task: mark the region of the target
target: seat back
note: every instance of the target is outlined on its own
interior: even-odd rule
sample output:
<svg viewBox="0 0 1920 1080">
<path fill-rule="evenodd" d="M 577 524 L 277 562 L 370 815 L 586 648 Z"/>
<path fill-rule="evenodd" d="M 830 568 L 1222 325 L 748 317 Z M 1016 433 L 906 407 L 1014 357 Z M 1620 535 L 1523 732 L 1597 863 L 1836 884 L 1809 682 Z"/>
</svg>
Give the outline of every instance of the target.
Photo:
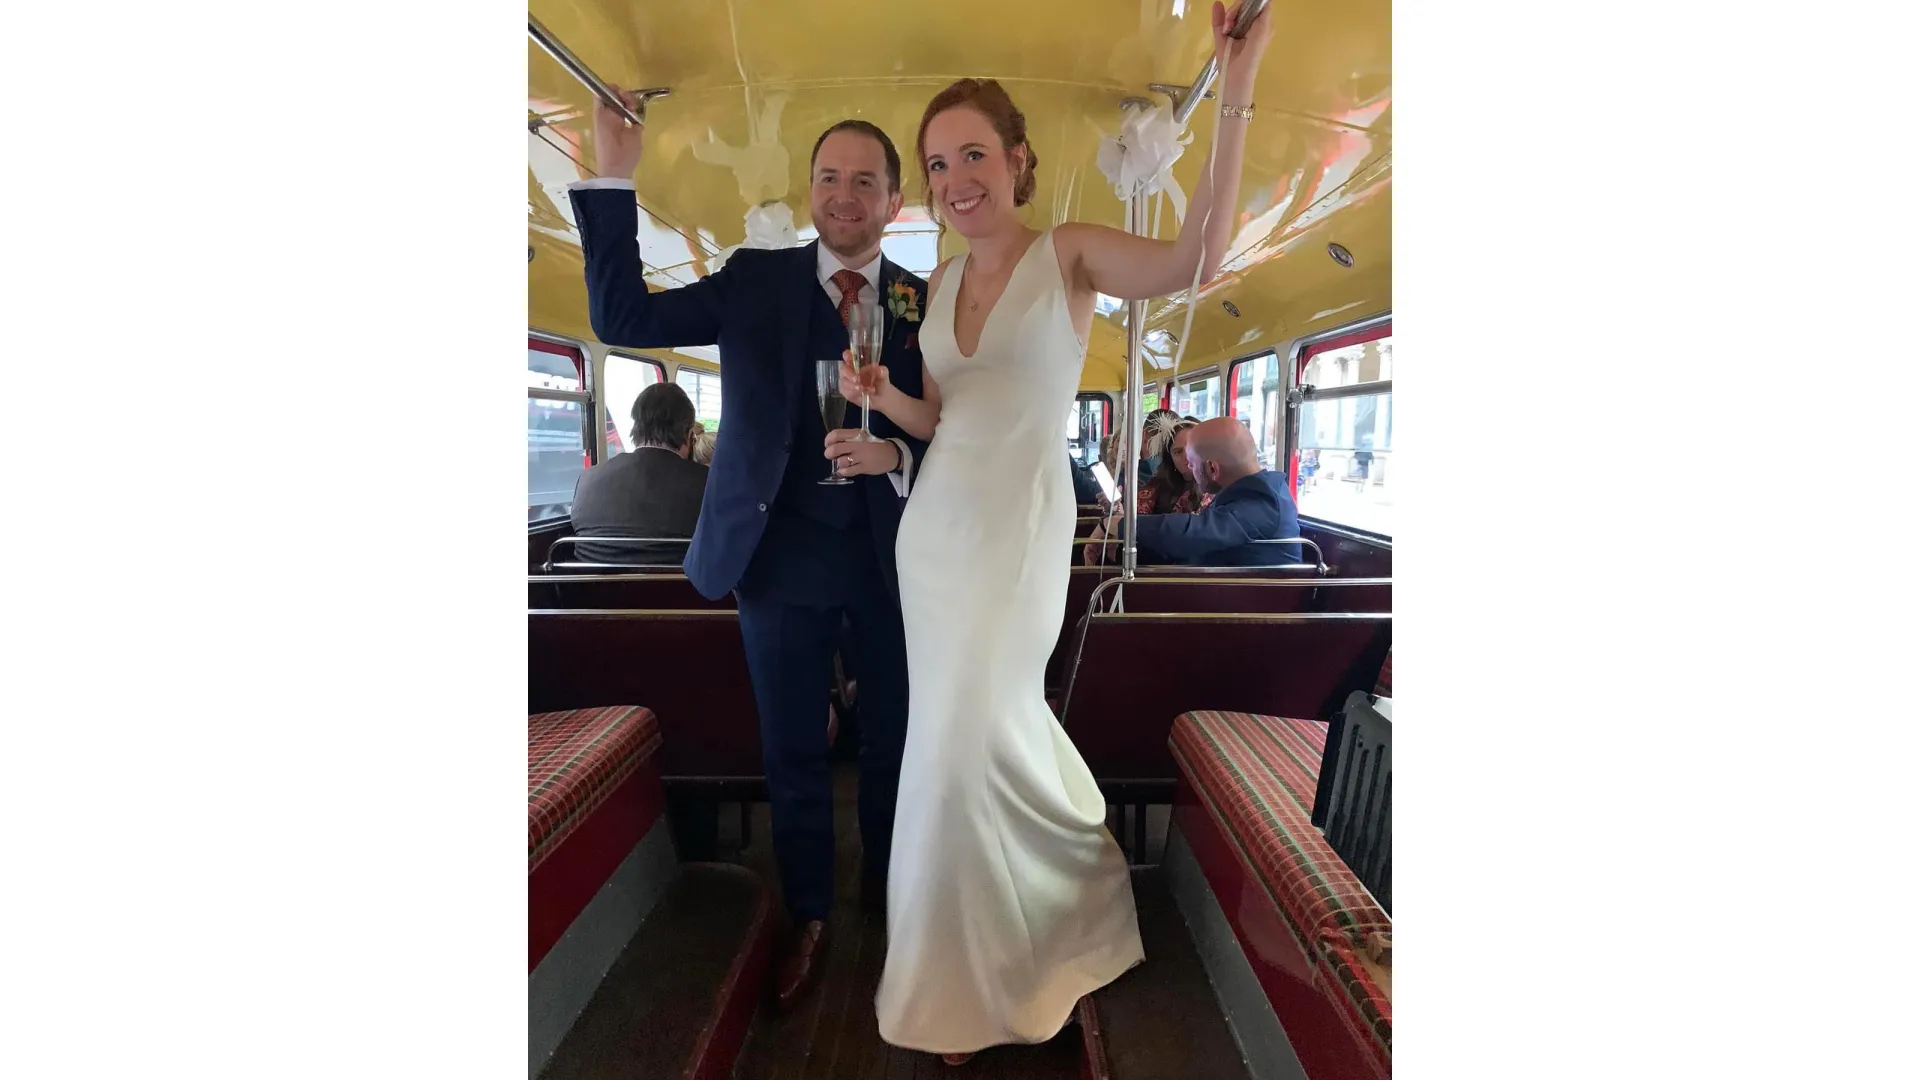
<svg viewBox="0 0 1920 1080">
<path fill-rule="evenodd" d="M 1091 596 L 1101 582 L 1118 578 L 1118 567 L 1073 566 L 1070 570 L 1067 594 L 1059 634 L 1045 670 L 1045 687 L 1050 693 L 1063 689 L 1066 679 L 1066 670 L 1069 665 L 1075 630 L 1079 620 L 1086 614 Z"/>
<path fill-rule="evenodd" d="M 1392 609 L 1392 583 L 1390 579 L 1350 579 L 1264 575 L 1228 577 L 1153 575 L 1126 582 L 1114 579 L 1099 584 L 1089 602 L 1100 610 L 1121 610 L 1139 613 L 1185 613 L 1224 614 L 1242 612 L 1277 614 L 1343 612 L 1391 613 Z"/>
<path fill-rule="evenodd" d="M 757 716 L 736 612 L 717 610 L 529 610 L 529 713 L 645 701 L 658 719 L 662 735 L 661 772 L 666 779 L 758 780 L 763 774 Z"/>
<path fill-rule="evenodd" d="M 708 600 L 697 591 L 683 573 L 629 573 L 616 574 L 533 574 L 528 577 L 529 609 L 734 610 L 735 602 L 731 593 L 718 600 Z"/>
<path fill-rule="evenodd" d="M 570 534 L 553 539 L 548 546 L 546 558 L 541 568 L 546 573 L 630 573 L 642 571 L 681 573 L 683 569 L 684 553 L 692 541 L 688 537 L 654 537 L 611 535 L 601 536 L 582 536 Z M 616 548 L 637 547 L 652 553 L 663 549 L 675 554 L 672 560 L 637 559 L 631 563 L 602 563 L 580 559 L 574 549 L 583 544 Z"/>
<path fill-rule="evenodd" d="M 529 527 L 529 572 L 536 572 L 546 563 L 553 543 L 559 539 L 572 534 L 572 527 L 570 519 L 562 518 Z"/>
<path fill-rule="evenodd" d="M 1061 723 L 1096 777 L 1104 781 L 1174 781 L 1178 775 L 1166 741 L 1176 716 L 1191 710 L 1232 711 L 1318 720 L 1332 716 L 1350 692 L 1371 687 L 1391 642 L 1391 614 L 1379 613 L 1129 613 L 1089 615 L 1082 620 Z M 1190 658 L 1205 658 L 1204 668 L 1196 668 Z"/>
<path fill-rule="evenodd" d="M 1392 852 L 1392 722 L 1367 692 L 1355 691 L 1329 727 L 1312 817 L 1313 824 L 1320 826 L 1329 845 L 1386 911 L 1391 914 Z"/>
<path fill-rule="evenodd" d="M 1392 541 L 1302 517 L 1299 524 L 1302 535 L 1314 540 L 1324 553 L 1326 560 L 1354 576 L 1392 577 Z"/>
</svg>

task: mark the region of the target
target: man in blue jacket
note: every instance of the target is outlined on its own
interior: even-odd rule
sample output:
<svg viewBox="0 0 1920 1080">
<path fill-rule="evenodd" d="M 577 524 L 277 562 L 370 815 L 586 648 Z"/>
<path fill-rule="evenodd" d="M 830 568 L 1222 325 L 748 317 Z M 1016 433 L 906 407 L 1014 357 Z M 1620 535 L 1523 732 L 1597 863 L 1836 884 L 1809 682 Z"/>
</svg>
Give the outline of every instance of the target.
<svg viewBox="0 0 1920 1080">
<path fill-rule="evenodd" d="M 816 380 L 820 364 L 836 369 L 849 340 L 847 313 L 856 303 L 878 301 L 887 311 L 881 362 L 901 391 L 920 395 L 922 367 L 916 332 L 926 296 L 925 282 L 881 255 L 883 229 L 901 212 L 900 157 L 884 131 L 862 120 L 841 121 L 819 136 L 810 166 L 810 208 L 820 240 L 791 250 L 736 249 L 722 269 L 686 286 L 650 292 L 638 250 L 635 184 L 643 134 L 602 105 L 595 112 L 596 179 L 574 185 L 570 195 L 581 234 L 591 322 L 598 338 L 609 345 L 644 348 L 718 345 L 725 412 L 685 570 L 695 588 L 711 599 L 734 593 L 758 713 L 776 864 L 794 930 L 775 979 L 780 1005 L 791 1006 L 822 968 L 834 877 L 833 811 L 826 720 L 835 649 L 846 621 L 860 662 L 861 752 L 858 802 L 864 901 L 883 903 L 907 714 L 907 673 L 894 547 L 913 464 L 927 449 L 879 414 L 871 418 L 875 442 L 850 444 L 864 466 L 851 485 L 832 486 Z M 858 400 L 849 402 L 843 424 L 858 428 Z"/>
<path fill-rule="evenodd" d="M 1137 523 L 1139 565 L 1261 566 L 1299 562 L 1300 548 L 1294 545 L 1257 544 L 1253 541 L 1292 538 L 1300 536 L 1297 514 L 1284 474 L 1262 468 L 1251 432 L 1231 416 L 1207 420 L 1192 430 L 1185 452 L 1195 477 L 1214 500 L 1199 512 L 1138 516 Z"/>
</svg>

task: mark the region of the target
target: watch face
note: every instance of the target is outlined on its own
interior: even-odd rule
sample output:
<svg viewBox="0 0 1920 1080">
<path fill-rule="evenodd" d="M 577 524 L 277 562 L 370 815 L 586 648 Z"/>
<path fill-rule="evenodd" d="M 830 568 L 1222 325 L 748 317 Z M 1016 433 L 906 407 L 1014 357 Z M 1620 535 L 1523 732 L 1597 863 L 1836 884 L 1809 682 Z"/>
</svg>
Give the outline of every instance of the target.
<svg viewBox="0 0 1920 1080">
<path fill-rule="evenodd" d="M 1350 251 L 1337 243 L 1328 243 L 1327 248 L 1330 257 L 1343 267 L 1350 268 L 1354 265 L 1354 259 Z"/>
</svg>

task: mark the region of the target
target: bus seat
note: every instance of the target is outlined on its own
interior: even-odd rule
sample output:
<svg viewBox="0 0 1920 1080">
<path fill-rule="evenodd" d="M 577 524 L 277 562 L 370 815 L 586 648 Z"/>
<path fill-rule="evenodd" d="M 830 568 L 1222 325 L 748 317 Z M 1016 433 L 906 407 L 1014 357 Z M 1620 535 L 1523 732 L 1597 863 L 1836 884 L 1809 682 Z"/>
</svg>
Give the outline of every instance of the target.
<svg viewBox="0 0 1920 1080">
<path fill-rule="evenodd" d="M 772 938 L 772 895 L 752 872 L 738 866 L 676 863 L 661 820 L 665 796 L 658 764 L 663 735 L 654 713 L 641 706 L 619 705 L 530 715 L 528 721 L 528 812 L 529 1074 L 550 1080 L 618 1075 L 728 1075 L 739 1054 L 767 974 Z"/>
<path fill-rule="evenodd" d="M 1050 695 L 1060 696 L 1066 680 L 1066 670 L 1071 657 L 1075 629 L 1079 621 L 1087 612 L 1089 601 L 1094 591 L 1102 582 L 1118 576 L 1118 567 L 1075 566 L 1070 569 L 1066 600 L 1060 630 L 1045 670 L 1044 687 Z"/>
<path fill-rule="evenodd" d="M 1380 697 L 1391 698 L 1393 694 L 1392 673 L 1392 654 L 1390 649 L 1378 675 L 1373 693 Z"/>
<path fill-rule="evenodd" d="M 548 543 L 546 558 L 539 569 L 548 573 L 632 573 L 641 572 L 682 573 L 685 549 L 692 539 L 683 537 L 653 537 L 629 535 L 598 535 L 583 537 L 570 532 L 566 535 L 555 537 Z M 612 549 L 632 549 L 639 557 L 623 562 L 598 562 L 590 558 L 583 558 L 575 549 L 583 544 Z"/>
<path fill-rule="evenodd" d="M 1178 846 L 1190 851 L 1169 857 L 1175 874 L 1193 867 L 1203 876 L 1220 911 L 1252 968 L 1272 1014 L 1308 1077 L 1386 1080 L 1391 1074 L 1391 920 L 1310 821 L 1328 725 L 1247 712 L 1197 711 L 1180 715 L 1167 742 L 1181 775 L 1174 813 Z"/>
<path fill-rule="evenodd" d="M 736 612 L 717 610 L 536 610 L 529 610 L 529 712 L 546 712 L 645 700 L 658 719 L 662 736 L 661 773 L 671 789 L 680 780 L 763 780 L 758 721 Z"/>
<path fill-rule="evenodd" d="M 668 610 L 734 609 L 736 605 L 731 593 L 718 600 L 708 600 L 697 591 L 683 573 L 621 573 L 612 574 L 529 574 L 529 607 L 533 609 L 635 609 Z"/>
<path fill-rule="evenodd" d="M 560 518 L 530 526 L 528 534 L 529 542 L 529 573 L 538 571 L 546 562 L 554 544 L 560 538 L 572 535 L 571 521 L 567 518 Z"/>
<path fill-rule="evenodd" d="M 1093 614 L 1082 618 L 1062 716 L 1063 726 L 1098 780 L 1161 781 L 1170 792 L 1177 775 L 1166 741 L 1175 717 L 1191 710 L 1224 710 L 1319 719 L 1333 715 L 1351 691 L 1370 687 L 1391 641 L 1391 614 L 1151 613 L 1131 612 Z M 1171 635 L 1177 635 L 1183 657 L 1205 657 L 1204 668 L 1187 662 L 1171 675 L 1160 662 Z"/>
<path fill-rule="evenodd" d="M 602 884 L 660 816 L 663 806 L 659 769 L 660 728 L 654 714 L 641 706 L 610 706 L 531 715 L 528 720 L 528 785 L 529 971 L 537 965 Z"/>
<path fill-rule="evenodd" d="M 1392 609 L 1392 585 L 1391 580 L 1263 576 L 1191 576 L 1158 575 L 1137 577 L 1132 583 L 1105 582 L 1094 592 L 1102 609 L 1112 609 L 1117 596 L 1124 610 L 1141 613 L 1184 613 L 1217 614 L 1247 612 L 1279 614 L 1303 612 L 1318 613 L 1364 612 L 1389 614 Z M 1085 608 L 1075 618 L 1088 614 Z"/>
<path fill-rule="evenodd" d="M 1326 561 L 1337 566 L 1347 567 L 1355 576 L 1380 577 L 1392 577 L 1392 542 L 1384 539 L 1371 539 L 1320 523 L 1308 518 L 1301 518 L 1300 523 L 1301 535 L 1314 540 L 1323 552 Z"/>
</svg>

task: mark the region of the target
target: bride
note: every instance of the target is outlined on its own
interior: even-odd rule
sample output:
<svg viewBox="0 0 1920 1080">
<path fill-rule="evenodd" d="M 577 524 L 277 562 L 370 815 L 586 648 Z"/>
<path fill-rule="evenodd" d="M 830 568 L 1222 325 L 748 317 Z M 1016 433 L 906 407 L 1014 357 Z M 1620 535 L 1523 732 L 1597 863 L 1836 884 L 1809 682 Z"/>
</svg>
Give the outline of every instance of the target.
<svg viewBox="0 0 1920 1080">
<path fill-rule="evenodd" d="M 1076 509 L 1068 466 L 1060 447 L 1060 418 L 1078 390 L 1097 293 L 1129 300 L 1169 296 L 1215 274 L 1230 238 L 1256 73 L 1271 31 L 1264 11 L 1241 41 L 1226 36 L 1238 13 L 1212 5 L 1213 45 L 1225 71 L 1212 176 L 1201 179 L 1176 241 L 1157 241 L 1090 224 L 1067 223 L 1042 233 L 1025 226 L 1017 212 L 1034 194 L 1037 159 L 1022 115 L 997 82 L 963 79 L 937 94 L 924 113 L 916 147 L 934 216 L 966 237 L 969 250 L 934 270 L 920 343 L 925 364 L 924 399 L 894 389 L 884 367 L 842 368 L 842 378 L 903 430 L 932 441 L 902 519 L 896 548 L 909 667 L 910 706 L 887 896 L 888 952 L 876 1002 L 881 1036 L 890 1044 L 944 1055 L 954 1065 L 987 1046 L 1047 1041 L 1061 1031 L 1079 1000 L 1143 960 L 1127 863 L 1104 826 L 1106 801 L 1043 698 L 1043 673 L 1065 603 Z M 847 431 L 829 434 L 825 453 L 845 475 L 871 471 Z"/>
</svg>

